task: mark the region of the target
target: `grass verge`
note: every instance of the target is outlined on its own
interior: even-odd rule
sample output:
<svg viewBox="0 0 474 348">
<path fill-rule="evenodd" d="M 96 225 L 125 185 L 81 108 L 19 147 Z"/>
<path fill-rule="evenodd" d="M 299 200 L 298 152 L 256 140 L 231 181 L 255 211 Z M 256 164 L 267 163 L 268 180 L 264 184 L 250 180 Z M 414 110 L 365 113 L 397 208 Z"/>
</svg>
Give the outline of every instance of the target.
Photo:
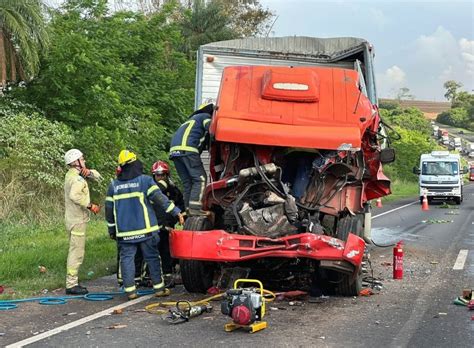
<svg viewBox="0 0 474 348">
<path fill-rule="evenodd" d="M 51 290 L 65 287 L 66 263 L 68 248 L 68 239 L 63 220 L 44 225 L 3 223 L 0 228 L 0 284 L 5 288 L 4 293 L 0 295 L 0 299 L 7 299 L 22 298 L 40 294 L 43 289 Z M 94 220 L 89 222 L 86 234 L 86 247 L 84 263 L 81 267 L 79 277 L 80 281 L 97 278 L 115 272 L 116 264 L 116 242 L 109 239 L 105 221 Z M 44 266 L 47 271 L 43 273 L 40 272 L 40 266 Z"/>
<path fill-rule="evenodd" d="M 392 194 L 388 196 L 382 198 L 382 202 L 386 203 L 399 200 L 405 198 L 412 197 L 417 198 L 419 194 L 419 186 L 418 182 L 403 181 L 399 180 L 394 180 L 391 184 Z"/>
</svg>

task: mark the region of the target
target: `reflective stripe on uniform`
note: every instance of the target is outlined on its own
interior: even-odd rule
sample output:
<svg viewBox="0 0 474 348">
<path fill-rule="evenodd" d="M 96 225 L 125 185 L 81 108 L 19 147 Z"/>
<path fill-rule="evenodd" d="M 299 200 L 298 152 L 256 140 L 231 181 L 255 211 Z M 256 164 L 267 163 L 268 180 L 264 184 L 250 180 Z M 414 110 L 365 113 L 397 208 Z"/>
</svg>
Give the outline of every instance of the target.
<svg viewBox="0 0 474 348">
<path fill-rule="evenodd" d="M 210 119 L 205 119 L 203 122 L 203 126 L 204 126 L 212 120 Z"/>
<path fill-rule="evenodd" d="M 83 232 L 72 230 L 71 233 L 71 235 L 79 236 L 83 236 L 86 234 Z"/>
<path fill-rule="evenodd" d="M 170 152 L 179 151 L 185 151 L 199 153 L 198 149 L 188 146 L 175 146 L 170 148 Z"/>
<path fill-rule="evenodd" d="M 115 227 L 115 223 L 108 223 L 108 225 L 107 223 L 108 227 Z"/>
<path fill-rule="evenodd" d="M 187 145 L 188 138 L 190 133 L 196 122 L 195 120 L 190 120 L 183 123 L 183 125 L 188 124 L 182 138 L 181 145 L 171 147 L 170 152 L 177 151 L 186 151 L 199 153 L 198 149 L 192 147 Z"/>
<path fill-rule="evenodd" d="M 171 201 L 170 200 L 170 204 L 166 210 L 166 213 L 170 213 L 175 207 L 175 204 Z"/>
<path fill-rule="evenodd" d="M 205 177 L 201 175 L 200 178 L 201 179 L 200 188 L 199 201 L 202 201 L 202 197 L 205 189 L 205 185 L 206 179 Z"/>
<path fill-rule="evenodd" d="M 105 200 L 107 201 L 114 202 L 114 199 L 112 197 L 108 196 L 107 196 Z"/>
<path fill-rule="evenodd" d="M 154 185 L 150 187 L 147 192 L 147 196 L 148 196 L 152 193 L 157 190 L 159 190 L 158 186 L 156 185 Z"/>
<path fill-rule="evenodd" d="M 78 273 L 78 269 L 68 268 L 67 271 L 67 275 L 74 276 L 76 276 Z"/>
<path fill-rule="evenodd" d="M 164 180 L 159 180 L 158 183 L 160 184 L 165 188 L 167 188 L 168 187 L 168 183 Z"/>
<path fill-rule="evenodd" d="M 157 230 L 157 228 L 150 228 L 150 220 L 148 214 L 147 208 L 145 204 L 143 192 L 131 192 L 133 193 L 128 193 L 116 195 L 113 196 L 114 201 L 123 199 L 138 198 L 143 209 L 144 218 L 145 222 L 145 229 L 138 230 L 125 232 L 118 232 L 117 237 L 131 236 L 140 234 L 147 233 Z M 114 205 L 114 213 L 115 221 L 117 221 L 116 210 L 116 205 Z M 159 189 L 156 185 L 151 186 Z"/>
<path fill-rule="evenodd" d="M 150 232 L 158 231 L 160 228 L 160 226 L 156 226 L 144 229 L 131 231 L 123 232 L 119 232 L 117 233 L 117 237 L 126 237 L 143 234 L 152 233 Z"/>
<path fill-rule="evenodd" d="M 126 287 L 124 288 L 125 292 L 132 292 L 136 290 L 136 286 L 134 285 L 130 287 Z"/>
<path fill-rule="evenodd" d="M 154 284 L 153 287 L 153 289 L 158 290 L 164 288 L 164 283 L 162 280 L 162 282 L 158 284 Z"/>
</svg>

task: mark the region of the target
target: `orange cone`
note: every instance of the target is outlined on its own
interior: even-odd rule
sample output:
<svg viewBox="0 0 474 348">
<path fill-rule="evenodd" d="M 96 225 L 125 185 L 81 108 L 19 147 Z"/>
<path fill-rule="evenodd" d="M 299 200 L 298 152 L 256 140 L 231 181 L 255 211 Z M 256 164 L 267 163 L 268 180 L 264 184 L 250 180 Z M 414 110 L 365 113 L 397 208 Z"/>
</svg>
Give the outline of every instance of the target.
<svg viewBox="0 0 474 348">
<path fill-rule="evenodd" d="M 423 196 L 422 205 L 422 210 L 424 211 L 428 211 L 429 209 L 428 200 L 426 195 Z"/>
<path fill-rule="evenodd" d="M 382 208 L 383 205 L 382 204 L 381 198 L 378 198 L 376 201 L 376 207 L 378 208 Z"/>
</svg>

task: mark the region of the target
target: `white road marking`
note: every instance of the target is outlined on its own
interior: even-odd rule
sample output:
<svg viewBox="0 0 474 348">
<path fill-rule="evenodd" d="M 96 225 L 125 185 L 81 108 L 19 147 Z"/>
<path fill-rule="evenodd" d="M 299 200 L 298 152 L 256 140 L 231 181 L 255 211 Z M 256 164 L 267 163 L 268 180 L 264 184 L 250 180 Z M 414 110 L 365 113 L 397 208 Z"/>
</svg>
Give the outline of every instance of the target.
<svg viewBox="0 0 474 348">
<path fill-rule="evenodd" d="M 22 347 L 35 342 L 42 340 L 46 338 L 68 330 L 83 324 L 104 316 L 109 315 L 116 309 L 122 309 L 139 303 L 147 300 L 153 297 L 155 295 L 151 294 L 152 295 L 147 295 L 131 301 L 109 308 L 97 313 L 88 316 L 75 321 L 56 328 L 37 335 L 9 345 L 5 348 L 13 348 Z"/>
<path fill-rule="evenodd" d="M 460 250 L 457 258 L 453 267 L 453 270 L 460 270 L 464 269 L 464 265 L 468 255 L 468 250 L 463 250 L 465 249 L 461 250 Z"/>
<path fill-rule="evenodd" d="M 410 203 L 399 207 L 382 213 L 372 217 L 372 219 L 378 218 L 379 217 L 390 213 L 398 210 L 412 205 L 418 203 L 418 201 L 415 201 Z"/>
</svg>

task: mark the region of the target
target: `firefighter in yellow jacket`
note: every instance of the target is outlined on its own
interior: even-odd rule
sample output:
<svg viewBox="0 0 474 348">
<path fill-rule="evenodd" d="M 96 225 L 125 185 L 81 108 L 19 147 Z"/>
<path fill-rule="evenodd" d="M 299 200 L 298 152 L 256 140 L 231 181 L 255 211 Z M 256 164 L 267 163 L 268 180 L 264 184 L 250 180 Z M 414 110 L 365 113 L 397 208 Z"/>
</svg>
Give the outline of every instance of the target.
<svg viewBox="0 0 474 348">
<path fill-rule="evenodd" d="M 69 238 L 69 249 L 67 261 L 66 294 L 71 295 L 83 295 L 88 293 L 87 289 L 79 285 L 78 280 L 78 272 L 84 258 L 86 235 L 85 237 L 86 225 L 89 220 L 89 211 L 96 214 L 100 211 L 100 206 L 90 202 L 90 196 L 87 181 L 88 179 L 97 181 L 101 180 L 100 174 L 95 170 L 88 169 L 85 164 L 85 160 L 81 151 L 77 149 L 70 149 L 64 156 L 65 162 L 69 169 L 65 177 L 65 183 L 64 187 L 65 197 L 65 218 L 66 228 Z"/>
</svg>

